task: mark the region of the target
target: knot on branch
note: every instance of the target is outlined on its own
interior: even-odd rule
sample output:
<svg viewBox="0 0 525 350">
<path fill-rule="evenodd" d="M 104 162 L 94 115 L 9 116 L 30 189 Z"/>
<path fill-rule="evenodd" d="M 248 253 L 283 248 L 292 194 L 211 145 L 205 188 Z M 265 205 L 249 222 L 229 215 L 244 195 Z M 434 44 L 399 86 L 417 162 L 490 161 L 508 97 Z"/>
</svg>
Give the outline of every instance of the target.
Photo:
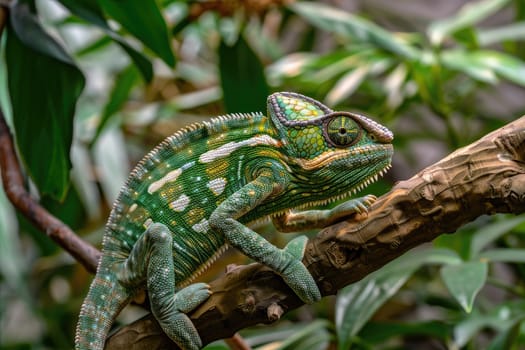
<svg viewBox="0 0 525 350">
<path fill-rule="evenodd" d="M 511 132 L 497 136 L 494 140 L 495 145 L 503 152 L 498 155 L 502 160 L 506 159 L 522 163 L 525 162 L 525 129 L 521 129 Z"/>
</svg>

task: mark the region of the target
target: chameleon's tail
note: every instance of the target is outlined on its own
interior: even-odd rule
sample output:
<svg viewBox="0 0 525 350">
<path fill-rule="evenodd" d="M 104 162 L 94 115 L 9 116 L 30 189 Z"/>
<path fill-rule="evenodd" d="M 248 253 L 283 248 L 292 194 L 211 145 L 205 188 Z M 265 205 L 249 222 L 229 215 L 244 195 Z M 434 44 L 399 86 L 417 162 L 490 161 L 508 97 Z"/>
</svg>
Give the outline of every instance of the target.
<svg viewBox="0 0 525 350">
<path fill-rule="evenodd" d="M 119 283 L 115 275 L 108 273 L 104 274 L 99 270 L 91 285 L 87 296 L 82 306 L 76 330 L 75 345 L 75 350 L 103 350 L 107 335 L 115 318 L 122 309 L 128 302 L 130 298 L 128 291 Z"/>
</svg>

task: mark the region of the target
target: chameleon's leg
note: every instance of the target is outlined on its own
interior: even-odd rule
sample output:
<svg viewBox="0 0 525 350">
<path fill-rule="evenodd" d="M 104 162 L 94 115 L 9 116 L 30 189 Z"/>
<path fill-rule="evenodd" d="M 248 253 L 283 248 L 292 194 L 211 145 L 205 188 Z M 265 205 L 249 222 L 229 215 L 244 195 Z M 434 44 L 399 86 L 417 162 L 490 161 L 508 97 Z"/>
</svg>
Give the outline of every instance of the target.
<svg viewBox="0 0 525 350">
<path fill-rule="evenodd" d="M 374 195 L 367 195 L 365 196 L 347 201 L 331 209 L 325 210 L 311 210 L 295 212 L 290 211 L 272 219 L 274 225 L 280 232 L 294 232 L 306 230 L 306 229 L 321 228 L 328 226 L 340 220 L 353 214 L 366 213 L 368 209 L 377 199 Z"/>
<path fill-rule="evenodd" d="M 306 303 L 311 303 L 321 298 L 320 291 L 311 275 L 301 261 L 305 246 L 292 245 L 290 251 L 286 248 L 282 250 L 277 248 L 251 229 L 240 223 L 237 219 L 256 207 L 271 195 L 281 191 L 286 185 L 287 177 L 278 164 L 269 169 L 260 170 L 257 178 L 240 189 L 225 200 L 214 210 L 209 219 L 209 224 L 212 229 L 220 233 L 224 234 L 229 243 L 237 248 L 246 255 L 259 262 L 268 266 L 279 273 L 296 294 Z"/>
<path fill-rule="evenodd" d="M 185 313 L 190 311 L 207 299 L 211 293 L 207 284 L 203 283 L 193 284 L 177 292 L 173 263 L 172 234 L 165 225 L 158 223 L 152 223 L 136 243 L 118 274 L 119 278 L 123 284 L 133 285 L 146 279 L 152 312 L 167 335 L 184 350 L 199 350 L 202 346 L 199 334 L 189 318 Z"/>
</svg>

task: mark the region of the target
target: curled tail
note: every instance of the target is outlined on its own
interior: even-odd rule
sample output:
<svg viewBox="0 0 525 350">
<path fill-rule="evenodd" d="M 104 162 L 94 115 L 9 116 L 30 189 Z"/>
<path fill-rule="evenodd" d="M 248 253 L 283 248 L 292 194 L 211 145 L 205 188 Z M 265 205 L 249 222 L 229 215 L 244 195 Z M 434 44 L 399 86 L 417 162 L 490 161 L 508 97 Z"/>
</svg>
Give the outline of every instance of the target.
<svg viewBox="0 0 525 350">
<path fill-rule="evenodd" d="M 76 330 L 75 345 L 75 350 L 102 350 L 108 333 L 114 320 L 122 309 L 128 302 L 130 298 L 129 292 L 119 283 L 116 276 L 107 269 L 101 269 L 100 265 L 97 274 L 92 282 L 87 296 L 82 306 Z"/>
</svg>

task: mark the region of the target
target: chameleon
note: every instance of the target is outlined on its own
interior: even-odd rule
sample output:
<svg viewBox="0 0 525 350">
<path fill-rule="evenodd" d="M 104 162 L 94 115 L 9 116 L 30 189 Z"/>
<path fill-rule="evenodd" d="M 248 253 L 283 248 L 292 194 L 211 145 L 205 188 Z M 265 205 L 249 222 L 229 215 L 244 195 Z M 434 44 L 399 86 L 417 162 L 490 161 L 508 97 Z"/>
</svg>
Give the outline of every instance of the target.
<svg viewBox="0 0 525 350">
<path fill-rule="evenodd" d="M 194 281 L 230 245 L 252 259 L 274 269 L 304 303 L 313 303 L 321 298 L 320 290 L 302 261 L 307 241 L 306 235 L 294 238 L 283 248 L 277 248 L 250 228 L 250 224 L 270 218 L 278 231 L 293 232 L 325 227 L 356 213 L 366 213 L 377 197 L 370 195 L 348 200 L 330 209 L 311 208 L 347 198 L 385 173 L 390 167 L 393 151 L 391 131 L 375 121 L 355 113 L 334 111 L 314 99 L 293 92 L 276 92 L 267 98 L 267 113 L 229 114 L 191 125 L 168 137 L 145 156 L 132 171 L 116 200 L 105 228 L 102 245 L 102 256 L 79 315 L 75 340 L 75 350 L 102 350 L 115 317 L 135 297 L 146 290 L 152 312 L 165 333 L 182 349 L 195 350 L 202 348 L 201 338 L 187 314 L 211 295 L 209 284 Z"/>
</svg>

